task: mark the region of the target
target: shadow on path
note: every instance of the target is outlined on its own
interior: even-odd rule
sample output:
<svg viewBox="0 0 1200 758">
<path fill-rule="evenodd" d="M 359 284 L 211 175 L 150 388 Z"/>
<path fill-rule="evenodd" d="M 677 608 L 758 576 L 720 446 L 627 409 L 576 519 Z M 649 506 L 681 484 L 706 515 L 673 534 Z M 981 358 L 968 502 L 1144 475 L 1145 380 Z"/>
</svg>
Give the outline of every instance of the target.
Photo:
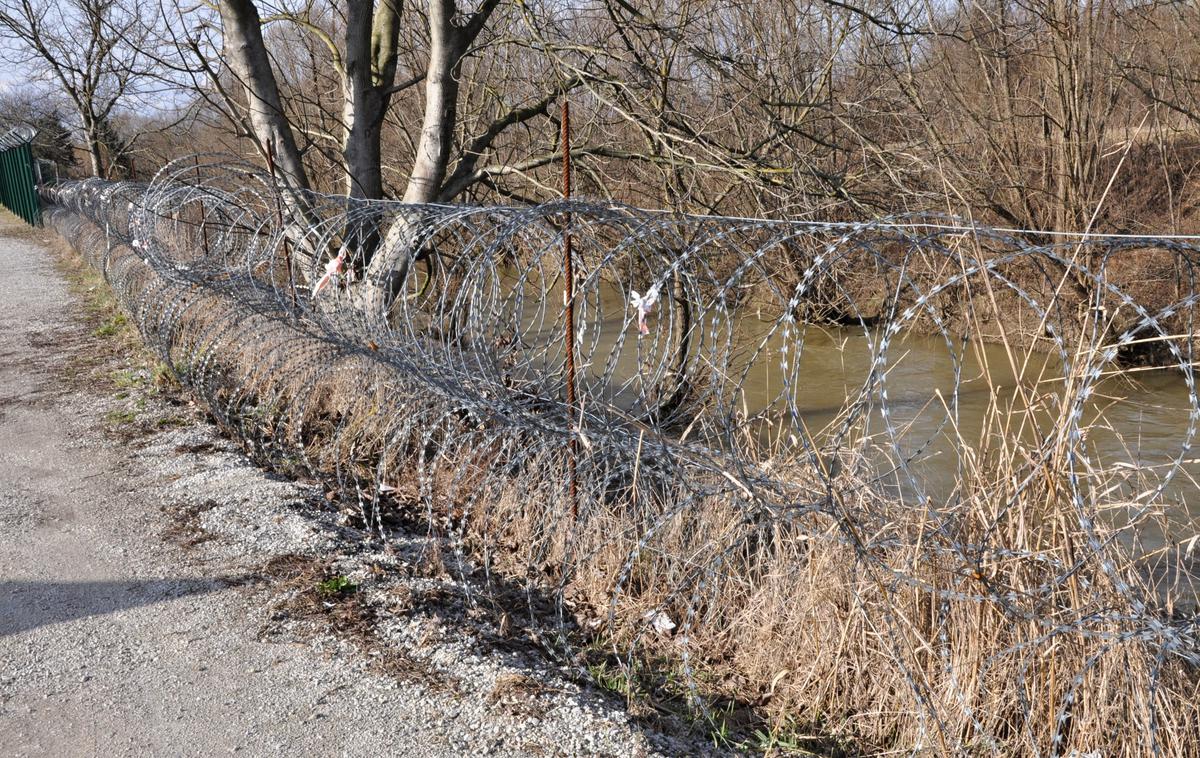
<svg viewBox="0 0 1200 758">
<path fill-rule="evenodd" d="M 0 581 L 0 637 L 6 636 L 48 625 L 144 606 L 192 595 L 205 594 L 226 588 L 237 582 L 237 578 L 201 579 L 162 578 L 158 579 L 115 581 Z"/>
</svg>

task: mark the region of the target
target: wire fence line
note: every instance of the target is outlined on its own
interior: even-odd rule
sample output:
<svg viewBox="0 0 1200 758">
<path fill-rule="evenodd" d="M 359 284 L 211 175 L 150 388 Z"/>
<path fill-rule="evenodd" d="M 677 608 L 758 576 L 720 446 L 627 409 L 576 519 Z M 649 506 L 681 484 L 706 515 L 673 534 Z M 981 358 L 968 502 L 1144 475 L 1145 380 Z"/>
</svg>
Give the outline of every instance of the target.
<svg viewBox="0 0 1200 758">
<path fill-rule="evenodd" d="M 867 748 L 995 754 L 1197 755 L 1195 524 L 1188 507 L 1200 503 L 1192 446 L 1200 416 L 1193 364 L 1199 247 L 1182 238 L 1031 236 L 938 219 L 821 223 L 674 215 L 582 200 L 527 207 L 415 206 L 280 192 L 267 174 L 219 155 L 178 161 L 149 183 L 67 182 L 44 189 L 52 225 L 103 271 L 149 344 L 225 425 L 267 459 L 330 479 L 360 503 L 363 520 L 385 538 L 397 513 L 416 512 L 454 544 L 460 570 L 505 577 L 557 606 L 565 646 L 587 634 L 621 656 L 627 670 L 703 705 L 735 698 L 800 731 L 813 729 Z M 574 257 L 573 324 L 564 305 L 563 249 L 569 235 Z M 567 403 L 565 337 L 571 334 L 578 368 L 573 402 Z"/>
</svg>

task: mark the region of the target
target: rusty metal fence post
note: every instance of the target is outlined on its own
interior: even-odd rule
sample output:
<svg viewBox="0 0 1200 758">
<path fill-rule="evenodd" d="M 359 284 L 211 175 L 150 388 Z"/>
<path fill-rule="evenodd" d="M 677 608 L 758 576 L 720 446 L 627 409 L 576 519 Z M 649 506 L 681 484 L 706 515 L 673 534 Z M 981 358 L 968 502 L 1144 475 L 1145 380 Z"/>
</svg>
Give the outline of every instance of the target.
<svg viewBox="0 0 1200 758">
<path fill-rule="evenodd" d="M 563 234 L 563 259 L 565 326 L 564 338 L 566 383 L 566 401 L 568 414 L 575 419 L 577 411 L 576 395 L 575 358 L 574 280 L 571 226 L 571 215 L 567 213 Z M 564 95 L 561 108 L 562 179 L 564 200 L 570 200 L 572 195 L 570 103 L 569 98 Z M 573 432 L 568 444 L 569 485 L 572 515 L 578 520 L 577 442 Z"/>
</svg>

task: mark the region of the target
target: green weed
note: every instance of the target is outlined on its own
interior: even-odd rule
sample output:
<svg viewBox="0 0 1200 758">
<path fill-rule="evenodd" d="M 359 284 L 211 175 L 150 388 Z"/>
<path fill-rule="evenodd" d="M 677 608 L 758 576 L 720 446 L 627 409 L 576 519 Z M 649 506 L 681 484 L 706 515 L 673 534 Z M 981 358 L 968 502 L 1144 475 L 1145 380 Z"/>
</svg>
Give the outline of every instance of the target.
<svg viewBox="0 0 1200 758">
<path fill-rule="evenodd" d="M 127 323 L 124 314 L 118 311 L 111 316 L 105 323 L 93 331 L 93 335 L 99 337 L 109 337 L 117 335 Z"/>
<path fill-rule="evenodd" d="M 113 410 L 108 412 L 105 417 L 108 424 L 114 426 L 120 426 L 132 424 L 136 421 L 137 415 L 134 410 L 126 409 L 121 410 Z"/>
<path fill-rule="evenodd" d="M 619 694 L 628 699 L 636 699 L 644 694 L 635 677 L 628 672 L 622 667 L 612 664 L 607 660 L 602 660 L 597 663 L 588 664 L 587 669 L 594 682 L 602 689 Z"/>
<path fill-rule="evenodd" d="M 112 377 L 113 383 L 117 388 L 128 389 L 136 387 L 145 382 L 146 378 L 142 372 L 132 369 L 124 369 L 113 372 Z"/>
<path fill-rule="evenodd" d="M 152 367 L 151 380 L 156 387 L 172 390 L 177 390 L 181 388 L 180 384 L 177 377 L 183 375 L 178 366 L 173 369 L 169 364 L 158 362 Z"/>
<path fill-rule="evenodd" d="M 325 598 L 342 597 L 352 594 L 357 591 L 358 586 L 346 577 L 339 575 L 320 582 L 315 586 L 318 594 Z"/>
</svg>

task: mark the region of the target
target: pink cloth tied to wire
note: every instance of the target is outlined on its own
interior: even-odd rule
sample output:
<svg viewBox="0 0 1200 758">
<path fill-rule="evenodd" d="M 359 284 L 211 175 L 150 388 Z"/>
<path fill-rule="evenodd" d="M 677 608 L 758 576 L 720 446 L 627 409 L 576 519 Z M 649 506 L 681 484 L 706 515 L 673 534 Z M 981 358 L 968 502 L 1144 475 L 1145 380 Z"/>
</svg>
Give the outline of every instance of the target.
<svg viewBox="0 0 1200 758">
<path fill-rule="evenodd" d="M 324 275 L 314 284 L 313 293 L 314 297 L 343 271 L 345 259 L 345 249 L 338 256 L 331 260 L 326 265 Z"/>
<path fill-rule="evenodd" d="M 643 296 L 634 290 L 630 290 L 630 304 L 636 309 L 638 327 L 639 333 L 639 337 L 649 334 L 649 329 L 646 320 L 659 295 L 659 288 L 656 282 Z"/>
</svg>

